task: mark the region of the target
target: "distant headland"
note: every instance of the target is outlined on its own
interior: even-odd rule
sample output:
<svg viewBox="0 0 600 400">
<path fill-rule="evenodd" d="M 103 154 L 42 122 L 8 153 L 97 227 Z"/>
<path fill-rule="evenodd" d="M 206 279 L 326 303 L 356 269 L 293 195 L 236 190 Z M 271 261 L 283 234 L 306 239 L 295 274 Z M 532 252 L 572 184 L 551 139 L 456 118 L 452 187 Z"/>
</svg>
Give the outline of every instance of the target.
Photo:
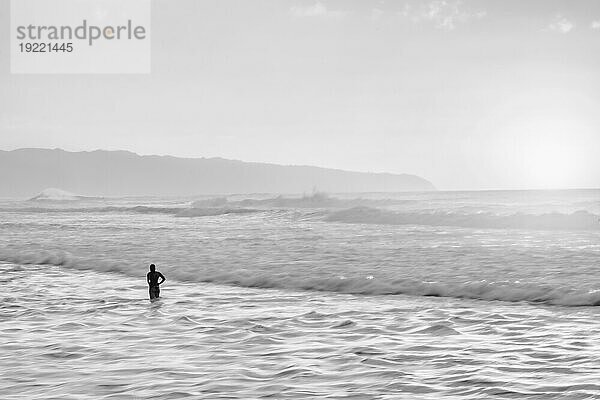
<svg viewBox="0 0 600 400">
<path fill-rule="evenodd" d="M 239 161 L 220 158 L 181 158 L 169 156 L 142 156 L 126 151 L 108 151 L 102 150 L 79 152 L 70 152 L 59 149 L 28 148 L 9 151 L 0 151 L 0 197 L 31 197 L 48 188 L 57 188 L 87 196 L 180 196 L 212 194 L 255 193 L 305 193 L 315 190 L 336 193 L 426 191 L 436 190 L 432 183 L 416 175 L 402 174 L 357 172 L 309 166 L 292 166 Z"/>
</svg>

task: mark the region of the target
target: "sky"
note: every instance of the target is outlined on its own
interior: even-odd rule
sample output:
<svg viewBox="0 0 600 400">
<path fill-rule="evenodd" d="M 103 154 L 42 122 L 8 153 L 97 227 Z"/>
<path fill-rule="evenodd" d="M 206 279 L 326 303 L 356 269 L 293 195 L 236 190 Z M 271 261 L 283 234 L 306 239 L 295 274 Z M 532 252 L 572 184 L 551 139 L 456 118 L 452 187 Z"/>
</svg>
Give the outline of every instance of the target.
<svg viewBox="0 0 600 400">
<path fill-rule="evenodd" d="M 28 147 L 61 148 L 74 151 L 104 149 L 189 157 L 217 157 L 292 165 L 312 165 L 358 171 L 408 173 L 424 177 L 443 190 L 600 187 L 600 11 L 599 0 L 336 0 L 166 0 L 152 1 L 152 62 L 150 74 L 116 75 L 87 74 L 33 75 L 10 74 L 9 51 L 9 0 L 0 0 L 0 150 Z"/>
</svg>

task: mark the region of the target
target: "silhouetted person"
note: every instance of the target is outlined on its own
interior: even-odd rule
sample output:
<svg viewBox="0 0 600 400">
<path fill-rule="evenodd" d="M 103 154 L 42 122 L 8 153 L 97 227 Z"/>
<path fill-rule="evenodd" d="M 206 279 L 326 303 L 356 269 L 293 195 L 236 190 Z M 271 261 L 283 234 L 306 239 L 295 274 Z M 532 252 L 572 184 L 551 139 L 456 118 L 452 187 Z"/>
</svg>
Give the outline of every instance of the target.
<svg viewBox="0 0 600 400">
<path fill-rule="evenodd" d="M 156 268 L 154 264 L 150 264 L 150 271 L 147 275 L 147 281 L 149 285 L 149 296 L 151 300 L 157 298 L 159 298 L 160 294 L 160 290 L 159 285 L 163 283 L 167 279 L 160 272 L 156 271 Z M 159 283 L 159 278 L 162 279 Z"/>
</svg>

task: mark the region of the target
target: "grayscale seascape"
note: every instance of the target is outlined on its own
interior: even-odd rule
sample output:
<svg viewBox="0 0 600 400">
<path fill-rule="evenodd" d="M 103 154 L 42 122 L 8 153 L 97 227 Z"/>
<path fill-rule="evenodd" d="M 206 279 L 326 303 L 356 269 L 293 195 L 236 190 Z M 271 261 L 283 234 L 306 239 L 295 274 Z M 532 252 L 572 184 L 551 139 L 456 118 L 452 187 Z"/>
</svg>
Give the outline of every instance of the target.
<svg viewBox="0 0 600 400">
<path fill-rule="evenodd" d="M 0 0 L 0 400 L 322 400 L 600 400 L 600 0 Z"/>
</svg>

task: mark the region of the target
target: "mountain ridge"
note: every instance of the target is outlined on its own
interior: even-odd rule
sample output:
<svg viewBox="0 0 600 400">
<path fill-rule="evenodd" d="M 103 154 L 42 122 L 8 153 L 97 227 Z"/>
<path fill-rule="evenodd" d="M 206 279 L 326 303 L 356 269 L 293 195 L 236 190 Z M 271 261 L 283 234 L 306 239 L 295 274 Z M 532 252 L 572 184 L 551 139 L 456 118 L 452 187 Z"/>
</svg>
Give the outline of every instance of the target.
<svg viewBox="0 0 600 400">
<path fill-rule="evenodd" d="M 32 196 L 49 187 L 54 187 L 88 196 L 184 195 L 251 193 L 298 193 L 309 192 L 315 187 L 322 191 L 333 192 L 370 192 L 427 191 L 436 190 L 432 183 L 416 175 L 385 173 L 359 172 L 305 165 L 285 165 L 225 159 L 220 157 L 185 158 L 166 155 L 141 155 L 125 150 L 100 150 L 72 152 L 61 149 L 23 148 L 8 151 L 0 149 L 0 197 Z"/>
</svg>

